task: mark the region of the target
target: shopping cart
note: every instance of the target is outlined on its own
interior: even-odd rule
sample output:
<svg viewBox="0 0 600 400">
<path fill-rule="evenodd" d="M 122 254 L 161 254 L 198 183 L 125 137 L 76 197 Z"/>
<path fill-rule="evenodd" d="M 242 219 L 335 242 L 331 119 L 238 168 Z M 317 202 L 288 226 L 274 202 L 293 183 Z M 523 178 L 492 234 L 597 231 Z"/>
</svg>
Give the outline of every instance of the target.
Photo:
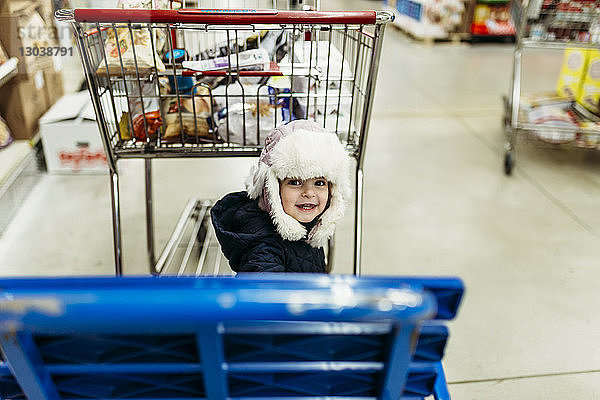
<svg viewBox="0 0 600 400">
<path fill-rule="evenodd" d="M 281 11 L 273 9 L 199 9 L 155 10 L 78 9 L 57 11 L 57 19 L 72 23 L 106 153 L 110 173 L 115 266 L 117 276 L 122 273 L 121 233 L 118 159 L 141 158 L 145 160 L 147 244 L 151 273 L 162 273 L 179 245 L 186 223 L 181 220 L 158 261 L 155 256 L 152 198 L 152 160 L 157 158 L 258 156 L 267 133 L 275 127 L 294 119 L 304 118 L 314 120 L 336 133 L 356 162 L 354 249 L 354 273 L 360 274 L 363 192 L 363 163 L 384 28 L 394 18 L 390 12 L 365 11 L 361 12 Z M 210 206 L 199 200 L 188 205 L 184 214 L 191 218 L 192 233 L 202 232 Z M 329 262 L 334 251 L 330 242 Z M 196 238 L 192 235 L 188 248 Z"/>
<path fill-rule="evenodd" d="M 357 399 L 425 399 L 450 400 L 441 363 L 448 335 L 446 321 L 455 317 L 463 292 L 463 283 L 457 278 L 397 278 L 277 274 L 248 274 L 235 277 L 127 277 L 39 279 L 0 279 L 4 294 L 0 300 L 0 344 L 4 358 L 0 362 L 0 397 L 6 399 L 55 400 L 65 399 L 211 399 Z"/>
<path fill-rule="evenodd" d="M 513 54 L 513 68 L 508 95 L 503 97 L 504 113 L 502 122 L 506 135 L 504 150 L 504 173 L 511 176 L 516 160 L 516 150 L 518 135 L 543 146 L 575 148 L 587 151 L 600 151 L 600 119 L 598 115 L 598 102 L 595 95 L 594 85 L 590 85 L 586 92 L 588 60 L 584 55 L 600 49 L 600 43 L 593 37 L 597 32 L 598 15 L 594 8 L 578 8 L 577 2 L 562 2 L 558 4 L 543 2 L 516 0 L 511 3 L 511 11 L 513 19 L 516 23 L 516 44 Z M 557 51 L 565 51 L 565 71 L 571 71 L 569 74 L 559 77 L 558 90 L 542 93 L 527 93 L 522 90 L 526 68 L 525 58 L 535 49 L 549 53 Z M 538 65 L 531 62 L 529 68 L 534 70 Z"/>
</svg>

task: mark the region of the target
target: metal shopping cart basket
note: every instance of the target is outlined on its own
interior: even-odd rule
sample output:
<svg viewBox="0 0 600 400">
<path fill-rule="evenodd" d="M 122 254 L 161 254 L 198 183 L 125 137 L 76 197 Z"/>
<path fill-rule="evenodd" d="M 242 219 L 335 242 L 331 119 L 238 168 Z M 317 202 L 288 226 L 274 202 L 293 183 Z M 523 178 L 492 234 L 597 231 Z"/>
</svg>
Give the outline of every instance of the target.
<svg viewBox="0 0 600 400">
<path fill-rule="evenodd" d="M 290 11 L 247 9 L 193 9 L 163 10 L 78 9 L 57 11 L 57 18 L 72 24 L 106 153 L 110 173 L 115 266 L 117 276 L 122 273 L 118 159 L 141 158 L 145 160 L 147 239 L 151 273 L 161 273 L 172 256 L 172 248 L 180 237 L 183 224 L 179 224 L 161 256 L 155 260 L 153 225 L 151 166 L 154 158 L 258 156 L 267 133 L 275 127 L 294 119 L 312 119 L 335 132 L 356 161 L 354 271 L 360 273 L 363 165 L 368 130 L 384 28 L 393 18 L 392 13 L 369 11 Z M 184 214 L 199 221 L 208 214 L 209 204 L 198 201 L 188 205 Z M 194 231 L 202 230 L 201 223 L 196 221 Z"/>
</svg>

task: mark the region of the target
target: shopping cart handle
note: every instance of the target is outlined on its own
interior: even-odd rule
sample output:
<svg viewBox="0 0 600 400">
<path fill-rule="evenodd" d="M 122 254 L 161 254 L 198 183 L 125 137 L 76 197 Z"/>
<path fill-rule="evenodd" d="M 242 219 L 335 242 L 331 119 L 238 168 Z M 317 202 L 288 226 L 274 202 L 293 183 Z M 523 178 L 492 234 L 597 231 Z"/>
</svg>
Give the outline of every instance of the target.
<svg viewBox="0 0 600 400">
<path fill-rule="evenodd" d="M 259 10 L 242 9 L 238 10 L 229 10 L 218 12 L 212 9 L 208 11 L 198 9 L 176 10 L 112 9 L 77 9 L 73 10 L 60 10 L 55 13 L 58 20 L 65 21 L 100 23 L 186 23 L 220 25 L 284 24 L 322 24 L 326 25 L 347 24 L 367 25 L 387 22 L 387 18 L 381 19 L 376 11 L 293 11 Z"/>
</svg>

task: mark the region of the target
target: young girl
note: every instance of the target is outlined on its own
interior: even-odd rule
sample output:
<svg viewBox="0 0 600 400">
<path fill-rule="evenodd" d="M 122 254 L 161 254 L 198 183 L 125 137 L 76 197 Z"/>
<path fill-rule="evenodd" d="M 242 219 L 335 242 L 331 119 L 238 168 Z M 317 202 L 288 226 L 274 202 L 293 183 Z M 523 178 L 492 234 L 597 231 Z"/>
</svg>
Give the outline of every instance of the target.
<svg viewBox="0 0 600 400">
<path fill-rule="evenodd" d="M 335 134 L 326 131 L 317 124 L 306 120 L 296 120 L 273 130 L 268 136 L 256 166 L 252 168 L 246 185 L 247 191 L 230 193 L 216 203 L 211 212 L 212 221 L 218 239 L 232 269 L 237 272 L 326 272 L 325 260 L 323 248 L 334 231 L 336 222 L 343 216 L 346 202 L 351 193 L 349 174 L 349 156 Z"/>
</svg>

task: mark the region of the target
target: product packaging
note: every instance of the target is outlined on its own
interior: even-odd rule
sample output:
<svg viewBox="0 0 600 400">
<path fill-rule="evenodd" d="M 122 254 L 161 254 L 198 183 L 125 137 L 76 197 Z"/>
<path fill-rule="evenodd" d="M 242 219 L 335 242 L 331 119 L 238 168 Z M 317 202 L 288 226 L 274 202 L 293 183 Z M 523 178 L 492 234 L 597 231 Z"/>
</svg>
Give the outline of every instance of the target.
<svg viewBox="0 0 600 400">
<path fill-rule="evenodd" d="M 243 70 L 265 70 L 269 68 L 270 64 L 269 55 L 265 49 L 260 48 L 258 49 L 249 50 L 236 53 L 232 53 L 229 57 L 227 56 L 218 57 L 210 59 L 194 61 L 184 61 L 182 64 L 184 68 L 196 71 L 202 71 L 221 70 L 230 68 L 235 69 L 239 68 Z M 231 66 L 229 65 L 229 61 L 231 61 Z"/>
<path fill-rule="evenodd" d="M 127 75 L 135 75 L 139 72 L 140 76 L 147 76 L 152 70 L 156 69 L 161 72 L 165 71 L 164 65 L 160 58 L 153 50 L 150 33 L 147 28 L 132 28 L 131 31 L 127 28 L 112 28 L 107 30 L 107 37 L 104 46 L 106 60 L 102 59 L 100 60 L 97 73 L 104 76 L 107 75 L 107 64 L 109 74 L 114 76 Z M 157 50 L 157 44 L 154 40 L 154 50 Z M 135 58 L 134 55 L 133 46 L 135 46 Z"/>
<path fill-rule="evenodd" d="M 214 141 L 216 137 L 210 128 L 213 123 L 211 112 L 210 98 L 208 89 L 204 87 L 197 87 L 194 90 L 194 96 L 185 96 L 178 98 L 170 98 L 163 102 L 163 114 L 165 118 L 166 129 L 162 138 L 166 142 L 182 142 L 182 136 L 184 143 L 188 141 L 193 142 L 197 140 L 200 142 Z"/>
<path fill-rule="evenodd" d="M 129 99 L 127 112 L 124 113 L 119 123 L 121 136 L 121 140 L 128 140 L 135 136 L 135 139 L 144 141 L 148 139 L 154 139 L 157 131 L 162 125 L 162 121 L 159 110 L 159 101 L 156 92 L 156 88 L 154 82 L 140 81 L 141 89 L 141 97 L 137 82 L 128 82 L 127 85 Z M 134 132 L 131 136 L 130 127 L 130 123 L 133 127 Z M 128 120 L 131 116 L 131 121 Z"/>
<path fill-rule="evenodd" d="M 563 61 L 557 84 L 557 91 L 558 95 L 574 99 L 578 98 L 582 87 L 583 81 L 587 68 L 589 57 L 589 52 L 585 49 L 566 48 L 564 52 Z"/>
<path fill-rule="evenodd" d="M 535 133 L 539 139 L 551 143 L 566 143 L 575 140 L 579 127 L 574 118 L 573 112 L 568 108 L 558 105 L 548 105 L 534 108 L 530 110 L 528 114 L 530 123 L 535 125 Z"/>
<path fill-rule="evenodd" d="M 582 87 L 577 98 L 577 102 L 593 113 L 600 114 L 600 108 L 599 104 L 600 96 L 600 50 L 588 50 L 588 63 L 586 72 L 584 76 Z"/>
</svg>

